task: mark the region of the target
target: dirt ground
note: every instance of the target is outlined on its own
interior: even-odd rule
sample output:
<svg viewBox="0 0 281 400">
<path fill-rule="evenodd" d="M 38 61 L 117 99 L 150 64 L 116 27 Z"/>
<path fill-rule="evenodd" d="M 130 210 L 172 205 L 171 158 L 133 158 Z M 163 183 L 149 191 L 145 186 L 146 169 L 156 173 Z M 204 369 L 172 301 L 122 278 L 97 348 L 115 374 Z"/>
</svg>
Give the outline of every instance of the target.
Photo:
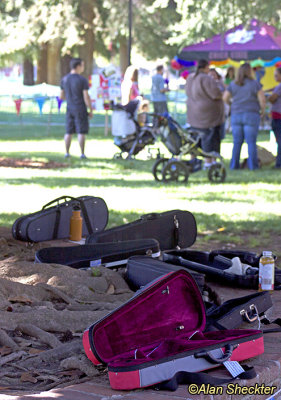
<svg viewBox="0 0 281 400">
<path fill-rule="evenodd" d="M 7 394 L 36 393 L 54 388 L 67 386 L 85 381 L 95 376 L 102 376 L 105 372 L 103 368 L 96 368 L 86 357 L 83 350 L 81 337 L 85 329 L 111 311 L 122 304 L 133 295 L 120 273 L 99 266 L 95 274 L 90 271 L 79 270 L 56 264 L 34 264 L 35 253 L 38 249 L 50 246 L 71 245 L 67 241 L 43 242 L 32 246 L 12 239 L 11 229 L 0 227 L 0 317 L 1 321 L 0 334 L 0 367 L 0 393 Z M 212 240 L 205 242 L 200 234 L 192 248 L 202 250 L 223 249 L 237 249 L 231 241 L 219 242 Z M 281 257 L 281 235 L 271 239 L 271 248 L 277 255 Z M 245 249 L 260 253 L 264 248 L 263 244 L 256 248 L 248 248 L 247 244 L 252 236 L 247 233 L 241 233 Z"/>
<path fill-rule="evenodd" d="M 27 159 L 18 159 L 14 158 L 0 157 L 0 167 L 24 168 L 46 169 L 67 168 L 69 164 L 63 163 L 59 163 L 54 161 L 50 161 L 46 162 L 42 161 Z"/>
<path fill-rule="evenodd" d="M 96 269 L 94 274 L 90 271 L 78 270 L 61 265 L 53 264 L 34 264 L 34 254 L 40 248 L 55 245 L 52 241 L 31 246 L 13 239 L 10 230 L 6 228 L 0 228 L 0 318 L 1 322 L 0 333 L 0 393 L 10 394 L 33 393 L 49 390 L 55 387 L 62 387 L 77 383 L 103 373 L 103 369 L 97 368 L 86 358 L 82 346 L 82 335 L 85 329 L 111 311 L 122 304 L 131 297 L 133 293 L 119 273 L 102 267 Z M 58 240 L 56 246 L 61 244 Z"/>
</svg>

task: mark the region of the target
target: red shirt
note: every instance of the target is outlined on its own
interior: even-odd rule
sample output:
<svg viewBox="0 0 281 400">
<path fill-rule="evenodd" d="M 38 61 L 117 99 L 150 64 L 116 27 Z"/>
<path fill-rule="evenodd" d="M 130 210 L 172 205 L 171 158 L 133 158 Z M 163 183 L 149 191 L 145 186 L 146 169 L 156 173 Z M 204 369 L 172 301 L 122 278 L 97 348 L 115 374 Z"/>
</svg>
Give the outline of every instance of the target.
<svg viewBox="0 0 281 400">
<path fill-rule="evenodd" d="M 272 111 L 272 119 L 281 119 L 281 113 L 274 111 Z"/>
</svg>

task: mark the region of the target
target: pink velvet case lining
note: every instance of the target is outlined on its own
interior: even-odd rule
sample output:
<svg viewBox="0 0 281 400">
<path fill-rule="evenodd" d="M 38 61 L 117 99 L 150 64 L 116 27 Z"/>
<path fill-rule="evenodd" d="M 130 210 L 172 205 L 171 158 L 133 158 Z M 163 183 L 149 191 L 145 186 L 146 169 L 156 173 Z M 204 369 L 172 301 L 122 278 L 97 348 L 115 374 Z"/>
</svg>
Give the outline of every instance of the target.
<svg viewBox="0 0 281 400">
<path fill-rule="evenodd" d="M 133 365 L 166 357 L 180 353 L 218 344 L 225 341 L 229 342 L 252 336 L 261 332 L 254 330 L 233 330 L 209 332 L 203 333 L 206 322 L 205 309 L 201 294 L 194 280 L 188 272 L 180 270 L 162 279 L 101 320 L 94 326 L 92 334 L 95 351 L 102 362 L 114 365 Z"/>
</svg>

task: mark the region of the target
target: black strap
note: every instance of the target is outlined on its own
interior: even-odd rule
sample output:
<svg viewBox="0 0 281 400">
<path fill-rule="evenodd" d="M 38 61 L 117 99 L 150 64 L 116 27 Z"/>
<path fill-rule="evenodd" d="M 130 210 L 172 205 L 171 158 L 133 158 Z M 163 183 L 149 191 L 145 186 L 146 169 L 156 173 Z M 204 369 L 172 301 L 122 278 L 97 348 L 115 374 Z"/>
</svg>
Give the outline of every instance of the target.
<svg viewBox="0 0 281 400">
<path fill-rule="evenodd" d="M 52 239 L 57 239 L 59 226 L 60 222 L 61 215 L 61 211 L 58 207 L 56 210 L 56 216 L 54 226 L 53 234 Z"/>
<path fill-rule="evenodd" d="M 87 210 L 85 206 L 84 201 L 79 198 L 77 198 L 70 196 L 60 196 L 62 197 L 57 198 L 46 204 L 42 207 L 42 211 L 43 210 L 49 207 L 55 203 L 59 206 L 59 203 L 62 200 L 66 201 L 69 200 L 74 200 L 78 202 L 80 206 L 82 213 L 88 232 L 88 234 L 92 234 L 93 230 L 91 222 L 89 218 Z M 56 213 L 56 217 L 54 229 L 53 234 L 53 239 L 56 239 L 58 231 L 60 219 L 60 214 L 59 207 L 57 207 Z"/>
<path fill-rule="evenodd" d="M 176 215 L 174 215 L 174 248 L 179 248 L 179 221 Z"/>
<path fill-rule="evenodd" d="M 59 201 L 63 200 L 65 201 L 69 200 L 73 200 L 80 201 L 79 199 L 69 196 L 62 196 L 58 198 L 57 198 L 46 204 L 42 207 L 42 211 L 43 210 L 47 208 L 52 205 L 52 204 L 57 203 L 58 206 Z"/>
<path fill-rule="evenodd" d="M 254 367 L 249 367 L 245 365 L 242 367 L 246 370 L 240 374 L 235 378 L 231 377 L 232 378 L 221 378 L 215 377 L 206 373 L 200 372 L 199 373 L 193 372 L 180 371 L 175 374 L 174 377 L 169 380 L 165 381 L 153 387 L 157 390 L 168 390 L 173 391 L 177 390 L 179 384 L 195 384 L 200 385 L 205 384 L 216 385 L 220 385 L 229 383 L 237 379 L 252 379 L 256 377 L 256 372 Z"/>
<path fill-rule="evenodd" d="M 83 217 L 85 221 L 85 222 L 88 232 L 89 235 L 93 233 L 93 230 L 90 219 L 89 218 L 88 213 L 83 200 L 79 199 L 76 199 L 79 201 L 81 210 L 82 212 Z"/>
</svg>

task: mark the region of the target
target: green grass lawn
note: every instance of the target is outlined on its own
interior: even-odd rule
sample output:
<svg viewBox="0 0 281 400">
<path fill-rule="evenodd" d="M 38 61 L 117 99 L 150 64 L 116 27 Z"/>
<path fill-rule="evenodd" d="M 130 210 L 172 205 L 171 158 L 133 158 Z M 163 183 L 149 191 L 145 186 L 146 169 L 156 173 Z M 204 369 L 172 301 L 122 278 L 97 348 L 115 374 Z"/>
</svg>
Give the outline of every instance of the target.
<svg viewBox="0 0 281 400">
<path fill-rule="evenodd" d="M 118 149 L 113 143 L 112 136 L 104 137 L 103 128 L 92 128 L 86 144 L 86 153 L 89 159 L 82 162 L 79 158 L 79 149 L 76 137 L 74 138 L 71 149 L 72 156 L 70 160 L 64 160 L 63 126 L 51 126 L 47 131 L 46 126 L 37 125 L 29 126 L 20 125 L 0 125 L 0 157 L 29 158 L 36 160 L 62 162 L 67 164 L 67 168 L 49 170 L 25 168 L 0 168 L 0 188 L 1 192 L 0 225 L 11 226 L 15 219 L 24 214 L 37 211 L 46 203 L 57 197 L 64 195 L 76 196 L 91 195 L 104 198 L 110 211 L 109 227 L 136 219 L 140 214 L 175 209 L 189 210 L 195 215 L 202 240 L 214 239 L 243 244 L 240 235 L 241 231 L 248 233 L 252 244 L 258 241 L 269 243 L 272 235 L 280 234 L 281 198 L 280 184 L 281 180 L 280 171 L 265 167 L 257 171 L 230 171 L 227 166 L 227 176 L 224 184 L 213 184 L 208 181 L 206 170 L 191 174 L 187 184 L 165 184 L 155 181 L 151 171 L 154 161 L 146 158 L 147 152 L 145 148 L 134 160 L 114 160 L 113 155 Z M 222 153 L 228 166 L 232 148 L 231 134 L 222 143 Z M 268 133 L 260 133 L 258 143 L 265 147 L 270 148 Z M 162 144 L 158 143 L 153 148 L 161 147 L 161 153 L 168 155 Z M 247 148 L 243 147 L 242 157 L 247 157 Z"/>
</svg>

